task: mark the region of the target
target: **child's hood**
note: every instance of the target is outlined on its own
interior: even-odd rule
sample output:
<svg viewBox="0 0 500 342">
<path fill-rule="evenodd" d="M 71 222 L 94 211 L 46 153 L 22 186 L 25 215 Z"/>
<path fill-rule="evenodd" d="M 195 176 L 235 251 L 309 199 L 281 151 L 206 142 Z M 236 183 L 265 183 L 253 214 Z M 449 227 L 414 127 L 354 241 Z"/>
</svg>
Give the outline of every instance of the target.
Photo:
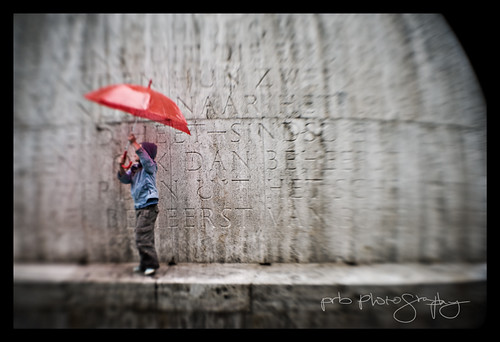
<svg viewBox="0 0 500 342">
<path fill-rule="evenodd" d="M 141 144 L 143 148 L 153 160 L 155 159 L 157 152 L 157 145 L 153 143 L 148 142 L 144 142 Z"/>
</svg>

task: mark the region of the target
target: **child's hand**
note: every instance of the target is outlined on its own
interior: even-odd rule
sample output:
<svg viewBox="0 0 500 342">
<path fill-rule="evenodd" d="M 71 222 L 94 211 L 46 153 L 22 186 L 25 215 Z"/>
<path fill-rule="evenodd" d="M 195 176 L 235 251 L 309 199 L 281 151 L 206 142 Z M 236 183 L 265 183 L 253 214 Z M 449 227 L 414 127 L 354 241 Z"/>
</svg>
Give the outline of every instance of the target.
<svg viewBox="0 0 500 342">
<path fill-rule="evenodd" d="M 129 137 L 128 135 L 128 140 L 132 145 L 135 149 L 137 151 L 140 147 L 141 149 L 141 145 L 137 143 L 135 135 L 132 133 L 130 133 Z"/>
<path fill-rule="evenodd" d="M 122 154 L 118 162 L 120 166 L 124 164 L 125 162 L 126 156 L 125 152 L 124 154 Z"/>
</svg>

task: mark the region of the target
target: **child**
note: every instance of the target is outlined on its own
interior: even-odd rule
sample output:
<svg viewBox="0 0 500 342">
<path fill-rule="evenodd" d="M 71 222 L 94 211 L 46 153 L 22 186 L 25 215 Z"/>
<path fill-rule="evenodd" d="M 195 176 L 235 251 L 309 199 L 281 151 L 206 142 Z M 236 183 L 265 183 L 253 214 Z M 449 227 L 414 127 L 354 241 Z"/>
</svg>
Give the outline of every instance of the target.
<svg viewBox="0 0 500 342">
<path fill-rule="evenodd" d="M 158 212 L 158 191 L 156 185 L 157 164 L 154 160 L 157 152 L 157 147 L 154 143 L 144 142 L 141 144 L 137 144 L 135 134 L 130 134 L 128 139 L 136 150 L 135 163 L 129 171 L 125 171 L 122 165 L 125 161 L 123 155 L 120 162 L 120 168 L 118 174 L 118 179 L 125 184 L 131 184 L 131 193 L 134 201 L 136 214 L 136 225 L 135 232 L 136 244 L 140 257 L 140 264 L 134 268 L 134 272 L 142 272 L 146 275 L 154 275 L 159 266 L 154 240 L 154 227 Z"/>
</svg>

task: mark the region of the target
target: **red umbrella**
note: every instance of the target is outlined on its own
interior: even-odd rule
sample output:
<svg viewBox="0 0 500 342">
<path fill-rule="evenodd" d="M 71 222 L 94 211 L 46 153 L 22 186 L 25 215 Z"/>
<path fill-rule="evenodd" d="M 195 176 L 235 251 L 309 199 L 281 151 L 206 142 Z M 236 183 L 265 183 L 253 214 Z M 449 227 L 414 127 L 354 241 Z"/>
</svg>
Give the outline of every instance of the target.
<svg viewBox="0 0 500 342">
<path fill-rule="evenodd" d="M 139 85 L 123 84 L 111 85 L 86 94 L 85 97 L 90 100 L 106 106 L 124 111 L 139 117 L 146 118 L 167 125 L 184 132 L 190 135 L 187 123 L 178 106 L 171 100 L 164 95 L 151 89 L 151 79 L 147 88 Z"/>
<path fill-rule="evenodd" d="M 123 84 L 110 85 L 84 95 L 87 99 L 109 107 L 121 110 L 129 113 L 135 116 L 149 119 L 172 127 L 190 135 L 187 123 L 178 106 L 171 100 L 164 95 L 151 89 L 151 79 L 147 88 L 139 85 Z M 129 144 L 127 144 L 123 158 L 126 157 Z M 128 168 L 132 165 L 131 161 L 128 166 L 123 167 Z"/>
</svg>

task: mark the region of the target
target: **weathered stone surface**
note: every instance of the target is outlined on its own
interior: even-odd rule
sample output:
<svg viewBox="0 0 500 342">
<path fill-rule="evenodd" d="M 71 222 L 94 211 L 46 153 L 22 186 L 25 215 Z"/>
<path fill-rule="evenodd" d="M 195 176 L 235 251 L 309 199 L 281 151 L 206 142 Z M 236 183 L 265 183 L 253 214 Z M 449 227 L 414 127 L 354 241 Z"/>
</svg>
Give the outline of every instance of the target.
<svg viewBox="0 0 500 342">
<path fill-rule="evenodd" d="M 438 15 L 91 15 L 14 15 L 14 256 L 16 260 L 127 262 L 138 260 L 133 238 L 134 212 L 128 186 L 120 184 L 116 178 L 116 159 L 123 151 L 134 117 L 84 100 L 84 93 L 112 83 L 128 82 L 146 85 L 153 78 L 152 87 L 175 100 L 188 120 L 191 136 L 150 121 L 140 120 L 135 130 L 139 140 L 158 143 L 158 186 L 161 196 L 156 238 L 160 261 L 197 262 L 345 262 L 485 261 L 486 242 L 485 104 L 474 74 L 463 51 L 445 21 Z"/>
</svg>

